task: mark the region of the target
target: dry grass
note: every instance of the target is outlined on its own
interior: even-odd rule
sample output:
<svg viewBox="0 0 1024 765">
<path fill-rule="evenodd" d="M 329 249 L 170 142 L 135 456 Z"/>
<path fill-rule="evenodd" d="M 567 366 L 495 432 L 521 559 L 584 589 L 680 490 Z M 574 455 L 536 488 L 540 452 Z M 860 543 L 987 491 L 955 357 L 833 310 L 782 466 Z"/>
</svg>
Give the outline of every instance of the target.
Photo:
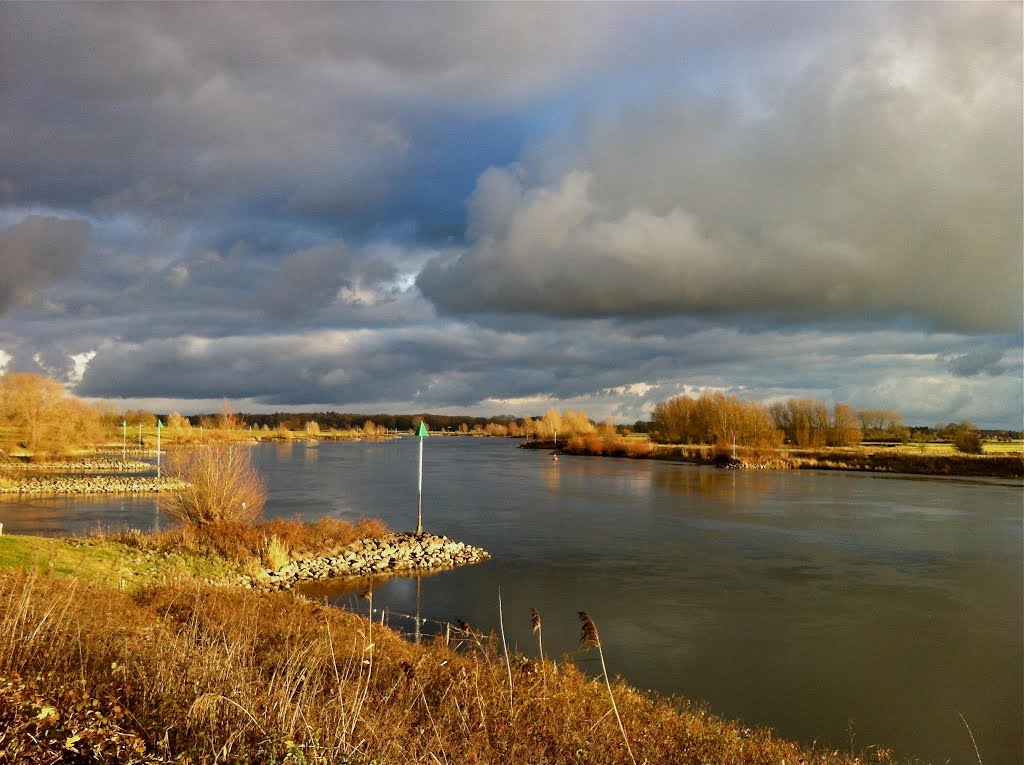
<svg viewBox="0 0 1024 765">
<path fill-rule="evenodd" d="M 50 717 L 75 723 L 74 711 L 84 695 L 98 714 L 117 723 L 115 733 L 127 742 L 141 741 L 147 756 L 192 763 L 435 763 L 627 764 L 637 763 L 804 763 L 808 765 L 892 762 L 888 754 L 875 750 L 858 760 L 846 753 L 808 749 L 715 717 L 684 702 L 650 698 L 620 681 L 596 682 L 565 661 L 538 663 L 518 654 L 509 660 L 516 692 L 510 707 L 509 671 L 495 640 L 475 640 L 461 653 L 439 643 L 422 648 L 353 614 L 281 594 L 196 587 L 161 587 L 135 596 L 59 578 L 0 572 L 0 689 L 8 677 L 16 687 L 31 685 L 29 715 L 48 708 Z M 70 761 L 60 735 L 38 742 L 36 759 L 5 759 L 5 751 L 21 743 L 0 739 L 0 761 L 35 762 Z M 0 694 L 0 715 L 12 713 L 10 695 Z M 622 722 L 621 730 L 609 705 L 609 688 Z M 23 706 L 12 711 L 26 724 Z"/>
<path fill-rule="evenodd" d="M 143 532 L 132 530 L 98 533 L 103 537 L 141 549 L 162 552 L 175 552 L 224 559 L 232 563 L 266 563 L 268 556 L 287 556 L 287 560 L 330 555 L 357 539 L 382 537 L 390 531 L 384 522 L 374 519 L 365 519 L 354 523 L 331 517 L 324 517 L 308 523 L 297 519 L 276 519 L 254 523 L 235 521 L 224 521 L 199 526 L 184 524 L 163 531 Z"/>
</svg>

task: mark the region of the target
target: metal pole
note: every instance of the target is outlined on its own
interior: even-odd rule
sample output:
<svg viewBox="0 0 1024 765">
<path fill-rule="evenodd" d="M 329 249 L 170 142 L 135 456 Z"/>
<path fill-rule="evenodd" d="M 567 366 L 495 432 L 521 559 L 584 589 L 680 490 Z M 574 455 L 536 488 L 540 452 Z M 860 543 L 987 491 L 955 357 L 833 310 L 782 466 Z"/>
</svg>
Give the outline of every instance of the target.
<svg viewBox="0 0 1024 765">
<path fill-rule="evenodd" d="M 143 440 L 142 433 L 143 425 L 140 421 L 139 426 L 139 448 L 141 449 L 143 445 Z"/>
<path fill-rule="evenodd" d="M 424 439 L 420 436 L 419 443 L 419 459 L 418 482 L 418 514 L 417 533 L 421 535 L 423 531 L 422 522 L 422 493 L 423 471 L 423 455 Z"/>
<path fill-rule="evenodd" d="M 161 430 L 160 423 L 158 420 L 157 435 L 157 477 L 158 482 L 161 476 Z"/>
<path fill-rule="evenodd" d="M 126 461 L 126 440 L 127 422 L 125 419 L 123 422 L 123 440 L 122 459 Z"/>
</svg>

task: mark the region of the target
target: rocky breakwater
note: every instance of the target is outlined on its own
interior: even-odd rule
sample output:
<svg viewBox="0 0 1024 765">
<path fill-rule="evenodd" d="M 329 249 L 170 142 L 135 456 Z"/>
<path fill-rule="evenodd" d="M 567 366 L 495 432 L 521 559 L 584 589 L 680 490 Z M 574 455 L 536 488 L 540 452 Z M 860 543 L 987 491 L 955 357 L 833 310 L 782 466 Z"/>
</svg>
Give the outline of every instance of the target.
<svg viewBox="0 0 1024 765">
<path fill-rule="evenodd" d="M 30 471 L 49 473 L 87 473 L 100 472 L 141 473 L 155 470 L 155 464 L 134 460 L 125 460 L 107 457 L 93 457 L 72 460 L 33 462 L 17 460 L 13 460 L 3 463 L 2 467 L 13 470 Z"/>
<path fill-rule="evenodd" d="M 9 478 L 0 481 L 0 494 L 21 494 L 44 495 L 127 493 L 152 493 L 171 491 L 181 488 L 187 484 L 173 479 L 137 476 L 109 475 L 46 475 L 31 477 L 25 480 L 16 481 Z"/>
<path fill-rule="evenodd" d="M 332 556 L 293 561 L 277 570 L 266 570 L 260 577 L 243 577 L 243 584 L 259 589 L 287 590 L 299 582 L 333 577 L 362 576 L 419 570 L 436 570 L 477 563 L 491 557 L 485 550 L 430 534 L 394 533 L 381 538 L 358 540 Z"/>
</svg>

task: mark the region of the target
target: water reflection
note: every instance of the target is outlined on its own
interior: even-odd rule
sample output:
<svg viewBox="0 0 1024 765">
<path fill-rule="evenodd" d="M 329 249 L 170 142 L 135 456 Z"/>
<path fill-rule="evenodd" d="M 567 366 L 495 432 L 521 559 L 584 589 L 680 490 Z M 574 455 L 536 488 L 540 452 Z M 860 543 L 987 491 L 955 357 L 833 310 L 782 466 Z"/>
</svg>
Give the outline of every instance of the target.
<svg viewBox="0 0 1024 765">
<path fill-rule="evenodd" d="M 101 529 L 114 529 L 128 527 L 147 529 L 158 529 L 164 517 L 158 508 L 156 495 L 78 495 L 73 497 L 0 495 L 0 520 L 6 533 L 44 535 L 84 534 Z"/>
<path fill-rule="evenodd" d="M 304 449 L 304 461 L 307 466 L 315 470 L 319 459 L 320 452 L 318 446 L 320 442 L 307 442 Z"/>
<path fill-rule="evenodd" d="M 688 469 L 678 466 L 682 469 L 656 471 L 650 478 L 659 492 L 666 494 L 719 500 L 731 505 L 752 502 L 773 491 L 777 487 L 778 479 L 774 474 L 757 471 L 745 472 L 712 468 L 692 468 Z"/>
<path fill-rule="evenodd" d="M 552 460 L 550 467 L 544 473 L 546 485 L 552 491 L 557 492 L 561 486 L 562 480 L 562 472 L 558 462 Z"/>
</svg>

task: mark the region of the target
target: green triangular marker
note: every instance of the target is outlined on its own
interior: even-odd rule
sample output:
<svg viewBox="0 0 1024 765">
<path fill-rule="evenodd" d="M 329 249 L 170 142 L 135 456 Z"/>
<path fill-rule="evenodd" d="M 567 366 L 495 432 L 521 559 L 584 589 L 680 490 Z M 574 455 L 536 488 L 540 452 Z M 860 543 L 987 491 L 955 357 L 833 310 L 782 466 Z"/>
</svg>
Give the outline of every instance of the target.
<svg viewBox="0 0 1024 765">
<path fill-rule="evenodd" d="M 161 420 L 158 420 L 157 424 L 157 428 L 159 429 L 163 427 L 163 424 Z"/>
<path fill-rule="evenodd" d="M 429 436 L 429 433 L 426 426 L 425 422 L 421 421 L 417 435 L 421 438 Z"/>
</svg>

